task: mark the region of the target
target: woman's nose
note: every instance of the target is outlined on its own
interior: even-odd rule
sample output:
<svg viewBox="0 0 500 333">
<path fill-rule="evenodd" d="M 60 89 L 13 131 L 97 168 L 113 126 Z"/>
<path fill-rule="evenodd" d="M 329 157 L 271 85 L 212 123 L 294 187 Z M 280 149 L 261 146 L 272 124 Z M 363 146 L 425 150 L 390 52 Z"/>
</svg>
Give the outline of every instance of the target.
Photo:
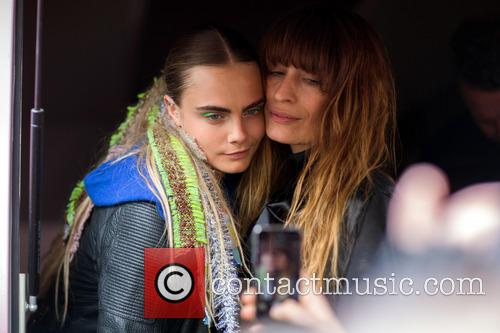
<svg viewBox="0 0 500 333">
<path fill-rule="evenodd" d="M 293 78 L 289 75 L 285 75 L 282 80 L 277 83 L 276 84 L 273 96 L 276 101 L 283 102 L 291 102 L 295 101 L 295 86 L 293 80 Z"/>
<path fill-rule="evenodd" d="M 241 143 L 245 141 L 247 137 L 247 132 L 245 127 L 241 119 L 234 119 L 236 120 L 232 121 L 230 131 L 228 137 L 228 141 L 231 143 Z"/>
</svg>

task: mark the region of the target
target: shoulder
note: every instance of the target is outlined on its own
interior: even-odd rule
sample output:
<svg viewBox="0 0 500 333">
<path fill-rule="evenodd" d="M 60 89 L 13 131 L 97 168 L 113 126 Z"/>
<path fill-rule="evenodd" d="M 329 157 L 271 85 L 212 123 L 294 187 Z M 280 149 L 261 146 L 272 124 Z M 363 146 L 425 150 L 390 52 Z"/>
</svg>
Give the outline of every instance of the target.
<svg viewBox="0 0 500 333">
<path fill-rule="evenodd" d="M 141 248 L 142 246 L 147 247 L 155 247 L 163 234 L 165 226 L 165 222 L 160 215 L 156 204 L 148 202 L 134 201 L 106 207 L 95 207 L 91 219 L 91 224 L 97 231 L 97 244 L 99 249 L 107 248 L 115 246 L 134 247 Z"/>
<path fill-rule="evenodd" d="M 381 230 L 385 229 L 386 216 L 389 203 L 394 190 L 394 181 L 390 176 L 381 171 L 377 171 L 372 174 L 370 178 L 365 181 L 356 192 L 354 196 L 349 202 L 347 206 L 347 212 L 348 225 L 351 232 L 355 230 L 359 233 L 362 227 L 366 226 L 365 221 L 367 219 L 372 226 L 377 225 Z"/>
<path fill-rule="evenodd" d="M 385 225 L 388 206 L 394 190 L 394 181 L 390 176 L 385 173 L 380 171 L 377 171 L 372 174 L 370 182 L 366 185 L 365 200 L 364 199 L 365 213 L 367 218 L 373 220 L 377 220 L 378 223 Z"/>
<path fill-rule="evenodd" d="M 385 173 L 381 171 L 375 171 L 372 176 L 372 180 L 369 189 L 372 195 L 377 195 L 387 198 L 391 198 L 394 190 L 395 182 L 391 177 Z"/>
<path fill-rule="evenodd" d="M 91 219 L 100 222 L 108 222 L 122 224 L 126 224 L 126 222 L 137 222 L 135 224 L 145 222 L 149 223 L 151 221 L 162 221 L 161 217 L 159 214 L 156 203 L 143 201 L 134 201 L 130 202 L 127 202 L 111 206 L 104 206 L 102 207 L 98 206 L 94 207 L 92 214 Z"/>
</svg>

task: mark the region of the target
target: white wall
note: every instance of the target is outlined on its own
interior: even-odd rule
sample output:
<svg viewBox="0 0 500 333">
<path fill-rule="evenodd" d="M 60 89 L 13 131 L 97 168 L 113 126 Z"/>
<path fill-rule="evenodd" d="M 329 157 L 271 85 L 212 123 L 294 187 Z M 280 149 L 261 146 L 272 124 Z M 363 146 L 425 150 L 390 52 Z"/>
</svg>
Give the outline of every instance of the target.
<svg viewBox="0 0 500 333">
<path fill-rule="evenodd" d="M 13 79 L 13 52 L 14 20 L 14 0 L 2 0 L 0 3 L 0 332 L 10 332 L 11 298 L 10 278 L 11 246 L 10 236 L 11 232 L 11 163 L 12 149 L 11 138 L 12 129 L 13 91 L 12 87 Z"/>
</svg>

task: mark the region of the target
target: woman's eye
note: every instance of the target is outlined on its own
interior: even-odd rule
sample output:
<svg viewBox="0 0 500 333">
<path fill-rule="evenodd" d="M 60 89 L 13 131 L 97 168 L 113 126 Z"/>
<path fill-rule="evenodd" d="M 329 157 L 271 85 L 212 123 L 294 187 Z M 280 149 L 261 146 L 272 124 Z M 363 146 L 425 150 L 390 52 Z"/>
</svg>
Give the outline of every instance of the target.
<svg viewBox="0 0 500 333">
<path fill-rule="evenodd" d="M 260 106 L 258 106 L 251 109 L 245 111 L 245 116 L 251 116 L 256 115 L 262 112 L 264 107 L 264 105 Z"/>
<path fill-rule="evenodd" d="M 202 117 L 206 118 L 212 121 L 217 121 L 223 119 L 224 116 L 222 114 L 214 112 L 207 112 L 202 114 Z"/>
<path fill-rule="evenodd" d="M 276 71 L 268 71 L 268 75 L 271 76 L 277 77 L 285 75 L 284 74 L 284 72 L 275 70 Z"/>
<path fill-rule="evenodd" d="M 320 81 L 315 79 L 309 78 L 304 78 L 304 80 L 308 85 L 315 86 L 319 86 L 317 87 L 321 86 L 321 85 Z"/>
</svg>

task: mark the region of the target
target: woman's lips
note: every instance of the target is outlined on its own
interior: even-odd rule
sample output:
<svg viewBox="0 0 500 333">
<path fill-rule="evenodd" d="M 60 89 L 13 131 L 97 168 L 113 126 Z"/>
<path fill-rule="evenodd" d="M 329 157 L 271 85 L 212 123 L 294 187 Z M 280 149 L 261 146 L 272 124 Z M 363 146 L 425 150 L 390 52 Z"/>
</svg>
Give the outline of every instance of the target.
<svg viewBox="0 0 500 333">
<path fill-rule="evenodd" d="M 244 149 L 246 150 L 242 150 L 230 153 L 228 153 L 224 154 L 230 158 L 235 160 L 243 158 L 247 156 L 249 152 L 250 149 Z"/>
<path fill-rule="evenodd" d="M 300 119 L 301 118 L 296 118 L 289 115 L 285 113 L 273 111 L 274 110 L 270 110 L 270 117 L 272 121 L 282 124 L 289 124 L 294 122 Z"/>
</svg>

